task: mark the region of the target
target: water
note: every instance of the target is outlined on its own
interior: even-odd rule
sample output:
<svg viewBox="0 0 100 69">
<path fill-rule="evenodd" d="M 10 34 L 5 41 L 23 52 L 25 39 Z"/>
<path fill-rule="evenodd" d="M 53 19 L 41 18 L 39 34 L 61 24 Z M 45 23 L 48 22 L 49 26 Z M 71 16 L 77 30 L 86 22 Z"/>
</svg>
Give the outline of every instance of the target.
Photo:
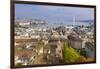
<svg viewBox="0 0 100 69">
<path fill-rule="evenodd" d="M 34 28 L 42 28 L 42 29 L 55 28 L 60 26 L 64 26 L 65 27 L 69 25 L 69 26 L 74 24 L 72 23 L 74 22 L 67 22 L 65 23 L 53 23 L 41 24 L 34 24 L 29 27 Z M 76 22 L 75 25 L 76 27 L 77 25 L 80 26 L 78 25 L 90 26 L 90 23 L 84 22 Z"/>
</svg>

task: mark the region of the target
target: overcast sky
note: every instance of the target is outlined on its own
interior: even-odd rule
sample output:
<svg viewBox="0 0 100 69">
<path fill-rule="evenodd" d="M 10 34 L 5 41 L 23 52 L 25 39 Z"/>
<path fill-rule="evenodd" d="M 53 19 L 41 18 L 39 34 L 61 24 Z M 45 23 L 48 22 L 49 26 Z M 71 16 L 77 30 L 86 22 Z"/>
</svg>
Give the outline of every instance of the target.
<svg viewBox="0 0 100 69">
<path fill-rule="evenodd" d="M 55 6 L 51 6 L 39 5 L 25 4 L 16 4 L 15 7 L 15 17 L 18 18 L 27 18 L 31 19 L 29 18 L 33 19 L 31 18 L 38 19 L 43 19 L 44 21 L 44 19 L 50 22 L 59 22 L 72 21 L 73 19 L 74 16 L 77 22 L 78 19 L 79 20 L 93 20 L 94 18 L 94 9 L 92 8 L 84 8 L 80 7 L 82 8 L 76 7 L 67 7 Z"/>
</svg>

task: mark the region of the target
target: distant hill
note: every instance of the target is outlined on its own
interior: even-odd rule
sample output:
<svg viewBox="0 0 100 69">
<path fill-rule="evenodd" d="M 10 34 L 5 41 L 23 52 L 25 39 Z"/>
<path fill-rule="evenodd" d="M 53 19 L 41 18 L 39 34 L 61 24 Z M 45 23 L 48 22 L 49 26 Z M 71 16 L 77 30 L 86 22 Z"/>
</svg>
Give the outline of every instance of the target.
<svg viewBox="0 0 100 69">
<path fill-rule="evenodd" d="M 95 21 L 93 20 L 80 20 L 77 22 L 82 22 L 93 23 Z"/>
</svg>

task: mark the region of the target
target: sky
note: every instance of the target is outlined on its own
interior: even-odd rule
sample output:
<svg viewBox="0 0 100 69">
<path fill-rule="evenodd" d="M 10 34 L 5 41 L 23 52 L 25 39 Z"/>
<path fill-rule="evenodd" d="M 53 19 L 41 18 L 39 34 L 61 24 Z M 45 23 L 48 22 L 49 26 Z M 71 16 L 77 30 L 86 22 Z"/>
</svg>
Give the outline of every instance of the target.
<svg viewBox="0 0 100 69">
<path fill-rule="evenodd" d="M 92 8 L 86 8 L 80 7 L 82 8 L 78 7 L 69 7 L 65 6 L 67 7 L 63 6 L 64 7 L 60 6 L 46 6 L 48 5 L 44 6 L 46 5 L 41 5 L 27 4 L 15 4 L 15 18 L 20 18 L 24 19 L 22 18 L 33 19 L 38 19 L 47 20 L 49 22 L 60 22 L 73 21 L 73 17 L 75 17 L 76 22 L 78 20 L 94 20 L 94 9 Z"/>
</svg>

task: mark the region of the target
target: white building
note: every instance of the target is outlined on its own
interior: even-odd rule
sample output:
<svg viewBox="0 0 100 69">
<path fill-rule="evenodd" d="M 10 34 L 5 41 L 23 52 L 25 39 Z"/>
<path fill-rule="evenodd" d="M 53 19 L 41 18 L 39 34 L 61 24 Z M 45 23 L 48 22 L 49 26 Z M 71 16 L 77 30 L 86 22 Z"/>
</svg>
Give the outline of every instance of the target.
<svg viewBox="0 0 100 69">
<path fill-rule="evenodd" d="M 24 26 L 30 25 L 30 22 L 20 22 L 19 25 Z"/>
</svg>

